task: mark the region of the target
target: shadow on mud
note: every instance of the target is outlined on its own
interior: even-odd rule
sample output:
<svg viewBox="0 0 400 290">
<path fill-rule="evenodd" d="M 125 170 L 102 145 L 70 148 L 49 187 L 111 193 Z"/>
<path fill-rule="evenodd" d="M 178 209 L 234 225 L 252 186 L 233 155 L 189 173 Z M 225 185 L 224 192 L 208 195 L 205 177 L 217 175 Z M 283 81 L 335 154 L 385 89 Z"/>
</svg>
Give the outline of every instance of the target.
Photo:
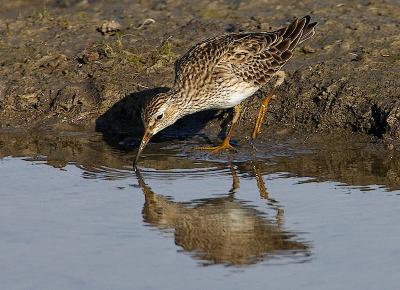
<svg viewBox="0 0 400 290">
<path fill-rule="evenodd" d="M 157 88 L 144 90 L 130 94 L 115 104 L 96 120 L 96 131 L 102 133 L 104 139 L 108 144 L 120 149 L 124 149 L 136 147 L 142 138 L 144 130 L 141 118 L 141 111 L 145 102 L 152 97 L 160 93 L 168 91 L 167 87 L 159 87 Z M 188 139 L 196 135 L 204 140 L 204 142 L 210 143 L 209 138 L 204 134 L 200 134 L 201 131 L 211 119 L 222 118 L 222 114 L 217 111 L 210 110 L 187 116 L 179 120 L 173 125 L 162 131 L 152 138 L 151 142 L 156 143 L 162 141 Z M 225 127 L 227 123 L 223 123 L 220 127 Z"/>
</svg>

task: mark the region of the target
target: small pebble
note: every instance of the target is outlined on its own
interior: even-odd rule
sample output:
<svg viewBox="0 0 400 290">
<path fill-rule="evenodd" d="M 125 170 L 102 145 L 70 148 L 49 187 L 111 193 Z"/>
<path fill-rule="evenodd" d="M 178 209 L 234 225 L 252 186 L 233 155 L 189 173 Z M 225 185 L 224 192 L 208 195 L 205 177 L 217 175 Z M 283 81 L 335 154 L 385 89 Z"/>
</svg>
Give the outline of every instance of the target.
<svg viewBox="0 0 400 290">
<path fill-rule="evenodd" d="M 105 35 L 106 34 L 115 34 L 115 32 L 120 31 L 122 28 L 121 24 L 118 22 L 114 20 L 108 20 L 110 21 L 105 21 L 101 26 L 97 28 L 97 30 Z"/>
</svg>

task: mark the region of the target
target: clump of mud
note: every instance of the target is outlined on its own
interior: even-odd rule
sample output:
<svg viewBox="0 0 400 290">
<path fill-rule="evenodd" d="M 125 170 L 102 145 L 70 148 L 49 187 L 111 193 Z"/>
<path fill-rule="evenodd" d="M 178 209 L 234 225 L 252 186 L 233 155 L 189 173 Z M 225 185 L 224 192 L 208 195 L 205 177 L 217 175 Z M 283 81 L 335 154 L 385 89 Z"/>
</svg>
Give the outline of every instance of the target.
<svg viewBox="0 0 400 290">
<path fill-rule="evenodd" d="M 21 1 L 2 3 L 0 11 L 0 128 L 21 127 L 25 128 L 50 127 L 66 129 L 96 129 L 110 136 L 120 137 L 141 132 L 141 124 L 138 116 L 143 98 L 172 86 L 174 61 L 195 43 L 207 37 L 230 32 L 272 30 L 286 24 L 295 16 L 311 15 L 319 24 L 315 37 L 297 52 L 286 68 L 287 76 L 268 112 L 264 131 L 281 132 L 323 132 L 337 130 L 361 132 L 385 139 L 400 139 L 400 5 L 397 0 L 377 1 L 355 1 L 339 4 L 308 0 L 300 1 L 296 4 L 289 0 L 253 1 L 126 1 Z M 265 88 L 249 101 L 238 132 L 241 138 L 250 135 L 261 96 L 270 88 Z M 198 119 L 213 120 L 199 129 L 217 135 L 221 128 L 222 120 L 216 112 L 198 115 Z"/>
</svg>

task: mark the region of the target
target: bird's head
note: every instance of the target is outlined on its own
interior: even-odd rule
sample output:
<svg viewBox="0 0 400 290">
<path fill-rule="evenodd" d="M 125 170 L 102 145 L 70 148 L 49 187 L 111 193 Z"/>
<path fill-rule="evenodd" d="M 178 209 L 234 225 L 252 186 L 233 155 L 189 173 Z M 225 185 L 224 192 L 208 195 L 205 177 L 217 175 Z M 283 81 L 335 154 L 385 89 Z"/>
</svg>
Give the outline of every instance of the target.
<svg viewBox="0 0 400 290">
<path fill-rule="evenodd" d="M 175 97 L 171 91 L 166 93 L 161 93 L 153 97 L 147 102 L 144 105 L 142 111 L 142 119 L 144 126 L 144 135 L 140 144 L 134 164 L 136 164 L 139 158 L 141 153 L 153 135 L 154 135 L 165 128 L 175 123 L 179 119 L 181 115 L 181 111 L 178 107 L 174 101 Z"/>
</svg>

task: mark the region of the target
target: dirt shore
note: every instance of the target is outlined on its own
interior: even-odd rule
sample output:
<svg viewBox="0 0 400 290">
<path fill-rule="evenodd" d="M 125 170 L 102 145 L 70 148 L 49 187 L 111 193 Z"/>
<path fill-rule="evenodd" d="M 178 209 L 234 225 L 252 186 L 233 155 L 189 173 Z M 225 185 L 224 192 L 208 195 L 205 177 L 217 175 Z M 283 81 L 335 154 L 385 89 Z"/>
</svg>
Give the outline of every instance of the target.
<svg viewBox="0 0 400 290">
<path fill-rule="evenodd" d="M 271 104 L 264 127 L 265 134 L 260 134 L 261 141 L 275 134 L 321 134 L 335 130 L 362 133 L 395 143 L 400 137 L 400 4 L 397 0 L 345 1 L 341 3 L 305 0 L 295 4 L 289 0 L 219 1 L 114 1 L 66 0 L 36 1 L 21 0 L 2 3 L 0 13 L 0 128 L 24 128 L 29 129 L 50 127 L 65 130 L 96 130 L 118 140 L 127 136 L 137 136 L 143 131 L 138 117 L 142 99 L 172 86 L 174 61 L 195 43 L 209 36 L 238 31 L 268 31 L 286 24 L 294 17 L 309 14 L 319 23 L 315 37 L 298 50 L 286 68 L 287 77 L 276 98 Z M 204 112 L 184 120 L 165 132 L 163 136 L 205 132 L 216 137 L 224 123 L 219 112 Z M 261 98 L 270 89 L 266 87 L 247 101 L 237 136 L 239 142 L 250 134 Z"/>
</svg>

